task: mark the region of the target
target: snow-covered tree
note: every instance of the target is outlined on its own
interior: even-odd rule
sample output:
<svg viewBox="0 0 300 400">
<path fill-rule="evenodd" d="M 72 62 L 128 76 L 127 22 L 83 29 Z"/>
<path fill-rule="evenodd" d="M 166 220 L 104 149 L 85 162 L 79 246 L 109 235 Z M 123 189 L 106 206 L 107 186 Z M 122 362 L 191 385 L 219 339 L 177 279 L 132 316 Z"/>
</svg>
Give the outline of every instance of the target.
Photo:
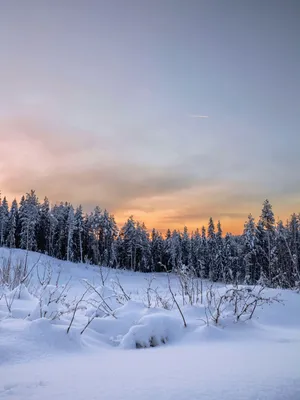
<svg viewBox="0 0 300 400">
<path fill-rule="evenodd" d="M 9 210 L 8 203 L 6 197 L 2 198 L 4 199 L 2 201 L 0 196 L 0 246 L 4 246 L 6 242 L 7 231 L 9 216 Z"/>
<path fill-rule="evenodd" d="M 188 231 L 188 229 L 185 225 L 184 230 L 182 235 L 181 244 L 182 264 L 183 264 L 188 267 L 189 266 L 191 266 L 192 259 L 191 248 L 191 240 Z"/>
<path fill-rule="evenodd" d="M 171 249 L 170 247 L 171 255 L 171 263 L 172 269 L 176 270 L 182 266 L 182 250 L 181 243 L 182 239 L 181 234 L 178 230 L 173 230 L 171 237 Z"/>
<path fill-rule="evenodd" d="M 21 202 L 19 212 L 21 227 L 20 237 L 21 239 L 21 248 L 28 250 L 37 250 L 37 240 L 36 229 L 38 225 L 39 221 L 39 202 L 34 190 L 31 190 L 31 192 L 27 194 L 25 199 Z"/>
<path fill-rule="evenodd" d="M 216 253 L 215 268 L 214 275 L 215 275 L 214 279 L 216 280 L 220 280 L 224 276 L 225 260 L 224 261 L 225 254 L 224 243 L 222 235 L 223 234 L 220 221 L 218 221 L 217 228 L 217 232 L 215 236 L 216 242 Z"/>
<path fill-rule="evenodd" d="M 8 222 L 7 227 L 7 231 L 6 246 L 10 248 L 15 248 L 16 246 L 16 237 L 18 218 L 18 204 L 16 199 L 14 199 L 11 206 L 9 214 Z"/>
<path fill-rule="evenodd" d="M 136 252 L 137 248 L 136 227 L 136 223 L 132 216 L 130 216 L 122 228 L 120 232 L 121 241 L 120 244 L 120 248 L 118 249 L 120 265 L 131 269 L 132 270 L 136 270 Z"/>
<path fill-rule="evenodd" d="M 161 272 L 162 270 L 162 264 L 165 265 L 165 251 L 163 238 L 160 232 L 159 232 L 155 229 L 153 229 L 151 233 L 150 248 L 151 246 L 151 267 L 152 271 Z"/>
<path fill-rule="evenodd" d="M 100 244 L 101 264 L 107 266 L 111 266 L 115 263 L 115 259 L 114 242 L 118 234 L 118 229 L 113 215 L 110 215 L 107 210 L 104 210 L 101 221 L 101 240 Z"/>
<path fill-rule="evenodd" d="M 73 261 L 74 257 L 74 245 L 73 238 L 75 226 L 74 209 L 72 205 L 69 206 L 67 222 L 66 226 L 67 230 L 67 252 L 66 257 L 67 261 Z"/>
<path fill-rule="evenodd" d="M 264 200 L 262 211 L 260 218 L 260 227 L 264 229 L 261 230 L 260 245 L 262 250 L 265 257 L 265 262 L 263 263 L 261 273 L 262 273 L 261 278 L 270 285 L 274 285 L 273 278 L 278 275 L 276 271 L 277 267 L 276 265 L 277 259 L 276 255 L 275 230 L 275 220 L 271 205 L 268 200 Z"/>
<path fill-rule="evenodd" d="M 136 264 L 137 268 L 139 271 L 148 272 L 151 270 L 151 251 L 149 237 L 146 227 L 144 224 L 137 223 L 136 228 Z"/>
<path fill-rule="evenodd" d="M 39 222 L 37 228 L 37 244 L 38 250 L 45 253 L 50 254 L 50 218 L 51 220 L 50 213 L 50 205 L 49 201 L 47 197 L 45 197 L 44 201 L 39 207 Z"/>
<path fill-rule="evenodd" d="M 245 271 L 244 282 L 246 284 L 255 284 L 259 278 L 260 274 L 259 266 L 257 260 L 256 253 L 257 251 L 256 246 L 257 248 L 256 228 L 255 221 L 251 214 L 249 214 L 248 219 L 244 226 L 243 240 L 244 244 L 243 249 L 243 258 Z"/>
<path fill-rule="evenodd" d="M 84 259 L 83 253 L 84 245 L 84 225 L 83 210 L 81 205 L 76 209 L 74 217 L 74 230 L 73 234 L 74 252 L 74 259 L 83 263 Z"/>
<path fill-rule="evenodd" d="M 209 279 L 214 282 L 218 280 L 219 278 L 219 272 L 217 264 L 217 260 L 218 246 L 216 238 L 215 229 L 214 223 L 212 217 L 210 217 L 208 226 L 207 237 L 208 255 L 209 275 Z"/>
<path fill-rule="evenodd" d="M 0 245 L 39 251 L 58 258 L 78 262 L 86 261 L 110 267 L 122 267 L 138 271 L 164 271 L 165 267 L 179 273 L 181 277 L 207 278 L 213 281 L 221 280 L 227 283 L 240 283 L 251 284 L 262 283 L 269 286 L 289 288 L 300 287 L 300 216 L 294 213 L 285 225 L 281 220 L 276 224 L 271 204 L 268 200 L 264 201 L 260 218 L 256 224 L 251 214 L 245 224 L 243 234 L 235 236 L 230 234 L 223 235 L 220 221 L 216 229 L 212 218 L 210 218 L 207 230 L 203 227 L 200 233 L 198 228 L 190 235 L 186 226 L 183 231 L 168 229 L 164 238 L 155 228 L 150 234 L 143 223 L 130 217 L 119 232 L 113 216 L 107 211 L 97 207 L 88 215 L 83 213 L 82 206 L 77 207 L 75 212 L 71 203 L 60 203 L 51 208 L 47 197 L 41 205 L 34 191 L 30 191 L 26 196 L 22 196 L 19 208 L 16 199 L 12 203 L 10 209 L 6 198 L 0 201 Z"/>
</svg>

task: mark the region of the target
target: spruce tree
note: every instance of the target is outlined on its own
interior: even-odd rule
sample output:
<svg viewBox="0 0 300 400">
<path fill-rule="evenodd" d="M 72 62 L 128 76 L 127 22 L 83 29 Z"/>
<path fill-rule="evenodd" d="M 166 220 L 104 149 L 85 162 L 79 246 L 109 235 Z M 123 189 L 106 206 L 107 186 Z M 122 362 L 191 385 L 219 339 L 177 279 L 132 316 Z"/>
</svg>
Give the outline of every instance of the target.
<svg viewBox="0 0 300 400">
<path fill-rule="evenodd" d="M 272 281 L 277 274 L 276 270 L 277 268 L 276 264 L 277 258 L 276 259 L 275 226 L 275 220 L 271 205 L 268 200 L 264 200 L 262 211 L 260 218 L 260 222 L 263 229 L 264 235 L 261 245 L 265 255 L 266 261 L 263 266 L 263 279 L 269 285 L 271 286 L 276 283 Z"/>
<path fill-rule="evenodd" d="M 214 223 L 212 217 L 210 217 L 208 226 L 207 237 L 208 253 L 209 275 L 209 279 L 214 282 L 218 280 L 219 278 L 219 273 L 217 265 L 217 244 Z"/>
<path fill-rule="evenodd" d="M 7 230 L 9 218 L 9 210 L 8 203 L 6 197 L 4 197 L 2 202 L 1 197 L 0 200 L 0 245 L 1 247 L 5 245 L 6 243 Z"/>
<path fill-rule="evenodd" d="M 84 245 L 84 227 L 83 210 L 81 205 L 76 209 L 74 217 L 74 230 L 73 234 L 74 252 L 74 259 L 79 262 L 83 263 L 84 259 L 84 253 L 83 255 Z"/>
<path fill-rule="evenodd" d="M 12 203 L 9 215 L 7 227 L 7 231 L 6 246 L 10 248 L 15 248 L 16 246 L 16 235 L 18 219 L 18 204 L 15 198 Z"/>
<path fill-rule="evenodd" d="M 244 226 L 243 241 L 244 245 L 243 246 L 243 260 L 245 272 L 244 273 L 244 284 L 255 284 L 260 277 L 256 254 L 257 250 L 256 248 L 257 246 L 256 227 L 254 219 L 250 213 L 248 219 Z"/>
<path fill-rule="evenodd" d="M 218 221 L 217 228 L 217 232 L 215 236 L 216 242 L 216 252 L 215 269 L 215 273 L 214 271 L 215 276 L 214 278 L 215 280 L 219 280 L 223 278 L 224 274 L 224 263 L 225 265 L 224 256 L 225 256 L 224 251 L 224 245 L 222 235 L 223 234 L 220 221 Z"/>
<path fill-rule="evenodd" d="M 127 221 L 122 228 L 120 234 L 122 241 L 121 248 L 119 249 L 119 253 L 121 256 L 121 265 L 128 268 L 132 270 L 136 270 L 136 256 L 137 246 L 136 227 L 136 223 L 132 216 L 130 216 Z"/>
<path fill-rule="evenodd" d="M 38 225 L 39 221 L 39 202 L 34 190 L 31 190 L 31 192 L 27 194 L 25 200 L 21 204 L 19 214 L 20 212 L 21 231 L 20 235 L 21 239 L 21 248 L 28 250 L 33 250 L 33 251 L 37 250 L 37 240 L 36 229 Z"/>
<path fill-rule="evenodd" d="M 37 228 L 37 244 L 38 250 L 44 253 L 49 254 L 50 254 L 50 205 L 49 201 L 47 197 L 45 197 L 44 202 L 40 205 L 39 210 L 39 222 Z"/>
<path fill-rule="evenodd" d="M 75 226 L 74 211 L 73 207 L 71 204 L 68 208 L 68 215 L 66 227 L 67 229 L 67 242 L 66 257 L 67 261 L 73 261 L 74 257 L 74 245 L 73 238 Z"/>
</svg>

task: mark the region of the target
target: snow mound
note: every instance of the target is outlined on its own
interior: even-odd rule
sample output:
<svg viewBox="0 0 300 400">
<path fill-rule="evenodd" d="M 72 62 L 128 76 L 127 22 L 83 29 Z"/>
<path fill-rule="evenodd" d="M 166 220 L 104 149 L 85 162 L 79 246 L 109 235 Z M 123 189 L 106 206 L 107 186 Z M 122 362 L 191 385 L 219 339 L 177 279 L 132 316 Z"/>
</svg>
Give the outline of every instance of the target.
<svg viewBox="0 0 300 400">
<path fill-rule="evenodd" d="M 53 325 L 49 320 L 44 318 L 33 321 L 22 319 L 7 318 L 1 321 L 0 350 L 0 365 L 6 363 L 25 362 L 35 358 L 41 358 L 56 354 L 68 353 L 70 352 L 77 353 L 82 350 L 84 345 L 79 330 L 75 328 L 71 329 L 69 334 L 66 334 L 66 327 L 61 325 Z"/>
<path fill-rule="evenodd" d="M 184 327 L 183 329 L 182 323 L 178 319 L 162 313 L 158 313 L 156 314 L 152 314 L 142 317 L 137 325 L 131 327 L 129 331 L 123 338 L 121 341 L 120 346 L 125 349 L 144 348 L 156 347 L 178 339 L 182 336 Z"/>
<path fill-rule="evenodd" d="M 66 296 L 64 292 L 65 287 L 63 286 L 60 288 L 53 285 L 48 285 L 42 288 L 41 288 L 39 296 L 40 298 L 38 303 L 34 309 L 30 314 L 28 318 L 33 321 L 41 318 L 46 318 L 52 320 L 59 319 L 61 315 L 62 315 L 67 311 L 64 303 Z"/>
<path fill-rule="evenodd" d="M 114 316 L 97 317 L 93 319 L 88 328 L 89 333 L 93 331 L 100 335 L 103 341 L 111 346 L 119 346 L 125 334 L 127 334 L 130 328 L 138 323 L 142 317 L 148 313 L 153 311 L 152 308 L 150 312 L 150 310 L 143 305 L 144 304 L 132 301 L 129 301 L 114 311 Z"/>
<path fill-rule="evenodd" d="M 120 303 L 118 302 L 117 297 L 113 290 L 106 286 L 99 286 L 94 288 L 90 287 L 90 292 L 91 294 L 87 297 L 86 302 L 89 306 L 86 311 L 86 316 L 91 317 L 95 315 L 98 317 L 102 317 L 107 315 L 111 315 L 116 309 L 120 307 Z"/>
<path fill-rule="evenodd" d="M 8 298 L 22 300 L 29 301 L 34 299 L 34 298 L 29 292 L 27 288 L 24 284 L 21 284 L 18 286 L 10 292 L 7 295 Z"/>
</svg>

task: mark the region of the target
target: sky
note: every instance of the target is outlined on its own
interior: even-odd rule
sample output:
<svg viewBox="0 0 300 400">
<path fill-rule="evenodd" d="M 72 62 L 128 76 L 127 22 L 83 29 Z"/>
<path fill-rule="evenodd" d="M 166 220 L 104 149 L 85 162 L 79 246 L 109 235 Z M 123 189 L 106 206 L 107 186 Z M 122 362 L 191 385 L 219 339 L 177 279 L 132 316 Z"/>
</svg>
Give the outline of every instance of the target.
<svg viewBox="0 0 300 400">
<path fill-rule="evenodd" d="M 150 229 L 182 229 L 185 224 L 192 230 L 207 224 L 208 218 L 221 219 L 224 231 L 240 233 L 249 212 L 259 218 L 262 202 L 268 198 L 273 206 L 276 218 L 286 219 L 292 212 L 300 212 L 300 1 L 254 0 L 250 1 L 228 0 L 79 0 L 0 0 L 0 83 L 0 191 L 11 200 L 34 188 L 41 200 L 46 194 L 52 202 L 69 201 L 76 205 L 81 204 L 88 213 L 98 204 L 114 214 L 118 223 L 122 223 L 132 214 Z"/>
</svg>

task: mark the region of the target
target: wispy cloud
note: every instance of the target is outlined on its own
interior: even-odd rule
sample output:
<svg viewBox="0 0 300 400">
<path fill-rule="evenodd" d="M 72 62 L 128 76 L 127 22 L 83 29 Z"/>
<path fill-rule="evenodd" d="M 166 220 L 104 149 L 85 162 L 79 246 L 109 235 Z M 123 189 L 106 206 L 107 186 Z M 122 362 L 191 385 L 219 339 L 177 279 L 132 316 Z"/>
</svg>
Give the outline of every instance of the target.
<svg viewBox="0 0 300 400">
<path fill-rule="evenodd" d="M 193 114 L 188 116 L 191 118 L 210 118 L 206 115 L 203 115 Z"/>
</svg>

